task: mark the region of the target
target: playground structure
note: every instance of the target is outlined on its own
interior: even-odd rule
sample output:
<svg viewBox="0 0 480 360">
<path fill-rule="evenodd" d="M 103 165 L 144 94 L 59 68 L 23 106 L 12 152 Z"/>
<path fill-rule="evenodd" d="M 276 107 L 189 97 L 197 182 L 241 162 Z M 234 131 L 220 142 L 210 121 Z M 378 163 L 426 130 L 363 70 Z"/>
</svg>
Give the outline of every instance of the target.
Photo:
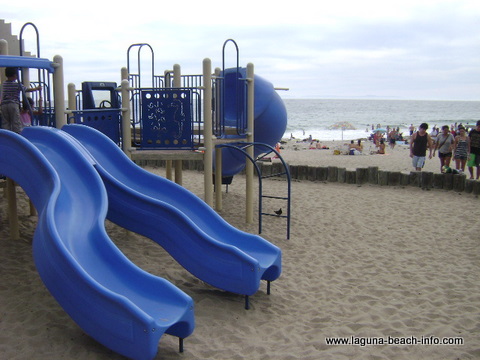
<svg viewBox="0 0 480 360">
<path fill-rule="evenodd" d="M 281 272 L 281 251 L 261 237 L 243 233 L 229 226 L 213 210 L 212 167 L 205 166 L 205 204 L 180 186 L 170 190 L 186 203 L 165 199 L 166 192 L 152 190 L 155 186 L 137 188 L 120 169 L 133 164 L 125 157 L 116 168 L 119 149 L 104 137 L 87 149 L 59 128 L 80 136 L 85 126 L 65 127 L 67 122 L 79 122 L 94 128 L 100 123 L 114 125 L 114 132 L 107 131 L 111 126 L 98 129 L 121 147 L 127 157 L 165 156 L 175 162 L 176 181 L 181 183 L 181 159 L 197 156 L 212 165 L 215 151 L 215 177 L 219 185 L 222 181 L 222 147 L 247 157 L 247 187 L 252 185 L 255 162 L 271 150 L 279 155 L 269 144 L 261 144 L 268 149 L 256 156 L 252 122 L 254 118 L 253 95 L 247 102 L 248 106 L 239 112 L 247 122 L 235 118 L 236 126 L 229 126 L 212 106 L 212 94 L 222 90 L 221 76 L 225 71 L 216 70 L 218 78 L 212 79 L 210 59 L 204 59 L 203 83 L 190 88 L 182 88 L 178 80 L 179 66 L 174 66 L 173 78 L 168 74 L 161 80 L 174 86 L 164 89 L 136 89 L 131 86 L 141 76 L 130 76 L 127 69 L 122 69 L 121 108 L 115 83 L 86 84 L 82 90 L 81 109 L 77 110 L 77 91 L 69 84 L 69 111 L 65 110 L 62 57 L 56 55 L 52 61 L 47 59 L 8 55 L 8 42 L 0 40 L 0 67 L 12 66 L 39 71 L 37 83 L 45 89 L 45 113 L 33 124 L 50 126 L 26 128 L 20 135 L 0 130 L 2 150 L 0 157 L 0 172 L 8 177 L 6 181 L 11 237 L 19 237 L 16 210 L 15 182 L 22 186 L 35 205 L 40 217 L 34 241 L 34 256 L 36 265 L 44 283 L 66 312 L 90 335 L 113 350 L 135 359 L 149 359 L 155 356 L 161 334 L 165 332 L 179 337 L 182 350 L 183 339 L 193 331 L 193 304 L 190 298 L 165 280 L 149 276 L 127 260 L 111 242 L 102 226 L 107 206 L 109 217 L 128 228 L 151 237 L 165 248 L 188 270 L 201 279 L 221 289 L 246 296 L 246 308 L 250 307 L 248 297 L 258 291 L 260 280 L 266 280 L 269 294 L 270 282 L 277 279 Z M 190 138 L 177 137 L 185 128 L 185 121 L 177 121 L 174 125 L 177 131 L 172 142 L 149 136 L 144 122 L 137 122 L 131 113 L 144 114 L 137 107 L 163 99 L 170 99 L 166 109 L 157 106 L 156 112 L 168 111 L 168 105 L 175 113 L 188 103 L 192 114 L 203 115 L 203 120 L 191 126 Z M 159 238 L 154 219 L 140 227 L 142 219 L 118 207 L 126 197 L 130 205 L 137 200 L 139 212 L 152 208 L 152 215 L 162 211 L 176 225 Z M 203 258 L 214 257 L 201 264 L 190 251 L 167 244 L 178 235 L 198 252 L 204 242 L 210 250 L 204 252 Z M 86 211 L 89 216 L 93 234 L 84 232 L 69 213 L 68 208 L 75 214 Z M 109 92 L 110 98 L 98 110 L 94 99 L 84 95 L 94 88 Z M 234 77 L 242 76 L 248 93 L 253 94 L 255 77 L 250 63 L 244 76 L 237 67 Z M 160 293 L 152 293 L 135 283 L 139 280 L 165 289 Z M 110 320 L 120 312 L 132 326 L 128 329 Z M 169 323 L 162 323 L 152 319 L 164 319 L 163 314 L 157 314 L 158 308 L 168 312 Z M 85 316 L 88 307 L 101 304 L 94 316 Z M 195 93 L 203 92 L 203 99 L 197 98 L 197 107 L 190 106 Z M 29 71 L 23 71 L 22 82 L 29 87 Z M 288 223 L 290 212 L 290 187 L 288 183 Z M 101 157 L 104 152 L 116 155 L 106 159 Z M 157 188 L 176 185 L 167 181 Z M 221 202 L 221 191 L 216 191 L 216 200 Z M 162 141 L 168 150 L 157 150 Z M 132 283 L 118 280 L 125 275 Z M 95 136 L 89 132 L 83 143 Z M 219 265 L 229 259 L 226 269 Z M 237 132 L 234 136 L 226 132 L 233 129 Z M 192 212 L 188 207 L 193 204 L 197 210 Z M 30 179 L 40 177 L 42 181 L 34 182 Z M 102 245 L 93 245 L 93 238 Z M 30 176 L 31 168 L 36 176 Z M 100 151 L 95 147 L 101 143 Z"/>
<path fill-rule="evenodd" d="M 31 84 L 40 85 L 45 89 L 43 109 L 45 114 L 35 120 L 33 124 L 61 127 L 66 123 L 79 123 L 96 128 L 116 142 L 132 160 L 166 160 L 167 178 L 173 179 L 172 168 L 174 163 L 176 183 L 182 184 L 182 160 L 199 160 L 204 162 L 204 201 L 218 211 L 223 210 L 221 185 L 217 185 L 220 191 L 214 191 L 214 184 L 230 183 L 233 175 L 246 168 L 246 223 L 252 223 L 254 216 L 254 176 L 256 171 L 259 183 L 258 204 L 258 229 L 262 233 L 262 216 L 274 216 L 286 219 L 287 239 L 290 235 L 290 176 L 288 167 L 274 147 L 283 134 L 286 126 L 286 112 L 284 104 L 271 83 L 254 74 L 252 63 L 245 68 L 239 66 L 238 45 L 231 39 L 225 42 L 223 48 L 223 69 L 216 68 L 213 75 L 210 59 L 203 59 L 203 75 L 181 75 L 180 66 L 175 65 L 162 76 L 155 75 L 153 50 L 149 44 L 134 44 L 129 47 L 127 55 L 128 66 L 121 69 L 122 84 L 118 89 L 115 82 L 82 83 L 82 90 L 78 92 L 73 84 L 68 84 L 68 111 L 64 106 L 63 77 L 63 71 L 53 71 L 52 66 L 59 67 L 63 59 L 57 55 L 53 62 L 42 59 L 45 64 L 42 69 L 40 58 L 30 58 L 23 60 L 27 67 L 38 68 L 38 81 Z M 287 178 L 285 196 L 264 195 L 261 183 L 264 177 L 255 163 L 269 154 L 275 154 L 283 166 L 283 171 L 266 177 L 280 176 Z M 143 88 L 144 78 L 141 67 L 140 54 L 142 49 L 149 49 L 151 53 L 151 78 L 147 79 L 156 87 Z M 262 202 L 264 198 L 278 199 L 286 202 L 284 216 L 263 211 Z M 237 61 L 234 68 L 225 69 L 225 47 L 231 43 L 235 45 Z M 131 52 L 137 48 L 138 71 L 132 70 Z M 108 93 L 107 97 L 96 105 L 93 91 Z M 0 54 L 8 55 L 8 43 L 0 47 Z M 23 82 L 28 87 L 28 71 L 24 71 Z M 33 24 L 28 23 L 22 28 L 34 26 L 39 47 L 38 32 Z M 57 84 L 51 85 L 50 74 L 57 79 Z M 37 65 L 28 65 L 28 61 L 34 59 Z M 183 131 L 180 139 L 179 129 Z"/>
<path fill-rule="evenodd" d="M 163 75 L 155 75 L 153 47 L 145 43 L 131 45 L 127 52 L 127 67 L 121 69 L 122 82 L 120 87 L 122 108 L 116 107 L 119 102 L 114 90 L 116 83 L 82 83 L 82 91 L 77 91 L 73 84 L 69 84 L 69 122 L 84 124 L 96 128 L 116 142 L 133 161 L 166 160 L 167 178 L 173 180 L 173 167 L 175 171 L 175 181 L 182 185 L 182 160 L 199 160 L 204 162 L 204 201 L 212 207 L 215 194 L 215 210 L 222 211 L 222 191 L 214 191 L 214 184 L 230 183 L 233 176 L 246 168 L 246 223 L 253 223 L 253 178 L 255 169 L 261 183 L 262 177 L 254 162 L 274 152 L 273 148 L 283 135 L 286 125 L 286 111 L 283 102 L 276 92 L 272 84 L 254 73 L 252 63 L 245 68 L 240 67 L 237 43 L 230 39 L 225 42 L 223 48 L 223 58 L 225 58 L 225 47 L 233 42 L 236 52 L 236 67 L 226 69 L 224 59 L 222 69 L 216 68 L 213 76 L 210 58 L 203 60 L 203 75 L 182 75 L 180 65 L 174 65 L 172 70 L 166 70 Z M 262 211 L 262 198 L 269 197 L 287 201 L 286 211 L 283 217 L 287 219 L 287 239 L 289 235 L 290 211 L 290 181 L 288 168 L 277 151 L 276 156 L 282 162 L 284 171 L 275 176 L 287 176 L 287 188 L 285 196 L 275 197 L 259 193 L 259 233 L 261 233 L 262 215 L 273 215 Z M 146 80 L 141 66 L 144 62 L 141 58 L 142 49 L 148 50 L 150 57 L 149 72 Z M 109 94 L 98 105 L 94 106 L 92 90 Z M 136 70 L 132 59 L 135 49 L 137 58 Z M 143 87 L 145 81 L 153 87 Z"/>
</svg>

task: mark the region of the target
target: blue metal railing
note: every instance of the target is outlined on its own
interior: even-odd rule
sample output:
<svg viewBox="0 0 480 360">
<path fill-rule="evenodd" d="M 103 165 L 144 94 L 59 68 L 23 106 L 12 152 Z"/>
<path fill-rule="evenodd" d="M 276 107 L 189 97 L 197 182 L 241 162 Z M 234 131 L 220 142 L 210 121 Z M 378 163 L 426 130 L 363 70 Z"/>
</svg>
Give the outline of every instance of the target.
<svg viewBox="0 0 480 360">
<path fill-rule="evenodd" d="M 247 132 L 247 84 L 245 76 L 245 69 L 241 68 L 239 64 L 239 47 L 233 39 L 229 39 L 224 42 L 222 53 L 222 77 L 218 78 L 216 82 L 216 88 L 214 93 L 217 97 L 217 111 L 214 132 L 217 137 L 226 137 L 226 128 L 234 128 L 236 136 L 241 137 L 245 136 Z M 235 67 L 228 69 L 225 68 L 225 50 L 228 43 L 233 43 L 236 53 L 236 62 Z"/>
</svg>

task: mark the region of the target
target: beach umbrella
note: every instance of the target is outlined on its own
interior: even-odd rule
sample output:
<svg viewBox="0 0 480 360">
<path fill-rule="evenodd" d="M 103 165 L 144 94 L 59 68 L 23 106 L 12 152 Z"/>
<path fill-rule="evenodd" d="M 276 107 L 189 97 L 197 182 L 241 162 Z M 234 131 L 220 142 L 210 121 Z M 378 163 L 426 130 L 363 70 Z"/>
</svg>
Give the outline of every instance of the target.
<svg viewBox="0 0 480 360">
<path fill-rule="evenodd" d="M 373 130 L 373 132 L 379 132 L 386 133 L 386 129 L 380 128 Z"/>
<path fill-rule="evenodd" d="M 330 126 L 329 125 L 329 129 L 341 129 L 342 133 L 342 141 L 343 139 L 343 131 L 346 130 L 356 130 L 356 129 L 351 123 L 344 121 L 340 122 L 337 122 Z"/>
<path fill-rule="evenodd" d="M 337 122 L 330 126 L 329 125 L 329 129 L 334 129 L 351 130 L 356 130 L 355 125 L 354 127 L 351 123 L 344 121 L 340 121 L 342 122 Z"/>
</svg>

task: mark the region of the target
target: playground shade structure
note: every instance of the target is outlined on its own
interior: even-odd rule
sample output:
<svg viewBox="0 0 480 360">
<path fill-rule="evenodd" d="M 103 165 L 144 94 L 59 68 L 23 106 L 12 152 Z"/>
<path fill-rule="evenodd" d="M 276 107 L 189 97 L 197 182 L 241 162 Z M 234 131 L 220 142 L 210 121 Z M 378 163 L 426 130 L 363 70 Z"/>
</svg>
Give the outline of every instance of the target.
<svg viewBox="0 0 480 360">
<path fill-rule="evenodd" d="M 155 358 L 161 336 L 165 333 L 184 338 L 190 335 L 194 328 L 193 302 L 191 298 L 166 280 L 147 273 L 128 260 L 109 238 L 105 231 L 104 224 L 108 206 L 107 193 L 100 177 L 93 167 L 94 162 L 87 152 L 76 146 L 68 134 L 54 128 L 33 127 L 24 129 L 21 136 L 10 131 L 0 130 L 0 172 L 17 182 L 32 200 L 38 212 L 38 224 L 34 235 L 33 250 L 34 261 L 39 274 L 46 287 L 71 318 L 88 334 L 110 349 L 132 359 L 146 360 Z"/>
<path fill-rule="evenodd" d="M 134 164 L 107 136 L 92 128 L 81 125 L 65 125 L 62 129 L 77 139 L 94 159 L 95 167 L 102 178 L 108 193 L 108 219 L 125 228 L 150 238 L 161 246 L 188 271 L 203 281 L 223 290 L 244 295 L 252 295 L 258 291 L 261 280 L 272 281 L 277 279 L 281 272 L 281 250 L 260 236 L 247 233 L 239 230 L 229 224 L 201 199 L 186 189 L 171 181 L 151 173 Z"/>
</svg>

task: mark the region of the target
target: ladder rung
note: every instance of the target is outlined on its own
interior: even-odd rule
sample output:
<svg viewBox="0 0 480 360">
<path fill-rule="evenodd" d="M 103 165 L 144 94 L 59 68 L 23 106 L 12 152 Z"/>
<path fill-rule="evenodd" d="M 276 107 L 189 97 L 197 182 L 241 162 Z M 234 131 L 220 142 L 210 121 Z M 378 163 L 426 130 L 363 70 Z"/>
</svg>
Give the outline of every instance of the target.
<svg viewBox="0 0 480 360">
<path fill-rule="evenodd" d="M 276 217 L 282 218 L 286 218 L 289 216 L 284 215 L 280 215 L 268 213 L 261 213 L 261 215 Z"/>
<path fill-rule="evenodd" d="M 266 198 L 279 199 L 288 200 L 288 197 L 271 196 L 267 195 L 261 195 L 261 197 Z"/>
</svg>

